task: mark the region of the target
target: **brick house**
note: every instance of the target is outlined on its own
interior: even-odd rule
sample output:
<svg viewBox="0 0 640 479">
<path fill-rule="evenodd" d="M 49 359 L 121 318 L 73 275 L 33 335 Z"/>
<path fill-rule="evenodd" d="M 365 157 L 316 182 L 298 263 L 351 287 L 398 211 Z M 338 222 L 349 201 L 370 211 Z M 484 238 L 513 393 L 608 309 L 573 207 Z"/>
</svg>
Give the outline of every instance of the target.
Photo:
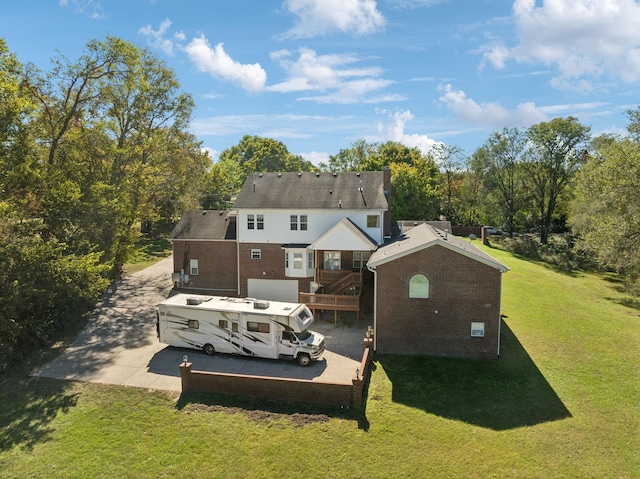
<svg viewBox="0 0 640 479">
<path fill-rule="evenodd" d="M 500 350 L 500 328 L 501 274 L 508 270 L 505 266 L 472 244 L 429 224 L 421 224 L 402 233 L 380 248 L 370 257 L 367 267 L 375 272 L 374 293 L 374 349 L 381 353 L 488 358 L 497 358 Z"/>
<path fill-rule="evenodd" d="M 506 268 L 476 247 L 443 231 L 450 228 L 447 222 L 429 224 L 406 222 L 399 223 L 405 231 L 393 233 L 390 215 L 391 187 L 389 170 L 375 172 L 253 173 L 248 176 L 230 211 L 187 211 L 171 233 L 174 256 L 174 281 L 176 286 L 213 294 L 301 302 L 316 310 L 355 311 L 374 310 L 374 345 L 378 352 L 477 357 L 495 357 L 499 352 L 501 274 Z M 361 295 L 368 283 L 375 285 L 373 295 Z M 362 304 L 364 297 L 372 297 L 373 305 Z"/>
</svg>

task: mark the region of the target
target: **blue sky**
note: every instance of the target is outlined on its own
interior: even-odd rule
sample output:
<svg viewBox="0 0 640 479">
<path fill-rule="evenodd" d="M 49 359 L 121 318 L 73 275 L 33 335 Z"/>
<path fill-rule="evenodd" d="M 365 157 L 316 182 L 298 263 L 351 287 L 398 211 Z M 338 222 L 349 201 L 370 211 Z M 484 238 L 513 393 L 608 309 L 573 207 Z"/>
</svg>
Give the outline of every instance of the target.
<svg viewBox="0 0 640 479">
<path fill-rule="evenodd" d="M 491 133 L 506 127 L 525 127 L 560 116 L 574 115 L 594 133 L 624 133 L 627 122 L 626 110 L 638 106 L 640 81 L 640 4 L 633 0 L 137 0 L 24 0 L 4 2 L 0 16 L 0 34 L 22 63 L 32 62 L 45 71 L 57 50 L 75 60 L 89 40 L 112 35 L 150 49 L 175 72 L 184 90 L 193 95 L 196 105 L 191 128 L 215 159 L 221 151 L 238 143 L 245 134 L 265 136 L 283 141 L 291 152 L 317 163 L 362 138 L 370 142 L 398 141 L 426 152 L 436 142 L 459 146 L 469 155 L 485 142 Z"/>
</svg>

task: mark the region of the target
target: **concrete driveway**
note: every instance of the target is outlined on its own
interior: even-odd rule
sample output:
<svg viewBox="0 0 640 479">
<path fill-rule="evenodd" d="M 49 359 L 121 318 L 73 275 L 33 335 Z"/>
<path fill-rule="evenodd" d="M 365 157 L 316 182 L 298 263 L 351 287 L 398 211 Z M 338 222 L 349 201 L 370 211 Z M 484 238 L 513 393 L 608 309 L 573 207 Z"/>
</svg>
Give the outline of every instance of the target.
<svg viewBox="0 0 640 479">
<path fill-rule="evenodd" d="M 142 271 L 127 277 L 105 295 L 85 329 L 70 346 L 56 359 L 33 373 L 37 376 L 52 378 L 121 385 L 173 391 L 181 391 L 179 365 L 186 354 L 194 370 L 304 379 L 308 380 L 351 384 L 351 380 L 360 364 L 363 352 L 363 340 L 366 330 L 366 324 L 348 327 L 340 322 L 334 327 L 334 321 L 316 320 L 312 329 L 326 335 L 326 349 L 323 359 L 304 368 L 291 361 L 239 357 L 221 354 L 210 357 L 200 351 L 169 347 L 158 342 L 155 329 L 156 305 L 172 293 L 171 275 L 174 261 L 169 257 Z"/>
</svg>

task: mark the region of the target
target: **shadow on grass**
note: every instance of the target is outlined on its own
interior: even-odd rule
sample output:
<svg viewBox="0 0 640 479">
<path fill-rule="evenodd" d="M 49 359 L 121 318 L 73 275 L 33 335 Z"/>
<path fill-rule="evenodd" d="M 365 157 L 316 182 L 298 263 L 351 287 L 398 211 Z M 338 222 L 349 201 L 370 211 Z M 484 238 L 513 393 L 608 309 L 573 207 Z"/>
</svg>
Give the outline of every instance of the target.
<svg viewBox="0 0 640 479">
<path fill-rule="evenodd" d="M 301 427 L 312 423 L 325 422 L 332 418 L 356 421 L 360 429 L 368 430 L 369 422 L 366 417 L 364 408 L 345 408 L 334 406 L 295 402 L 268 400 L 246 396 L 206 393 L 182 393 L 175 407 L 180 411 L 192 413 L 223 412 L 230 414 L 242 413 L 250 420 L 265 422 L 286 419 L 294 426 Z"/>
<path fill-rule="evenodd" d="M 392 399 L 396 402 L 420 409 L 435 415 L 495 430 L 505 430 L 564 419 L 571 415 L 508 326 L 503 321 L 501 356 L 499 360 L 491 361 L 440 358 L 392 356 L 377 357 L 378 365 L 384 369 L 393 386 Z"/>
<path fill-rule="evenodd" d="M 77 404 L 79 393 L 69 391 L 71 382 L 66 381 L 32 378 L 27 378 L 20 380 L 14 378 L 8 380 L 1 385 L 2 391 L 0 395 L 0 451 L 5 451 L 15 447 L 30 450 L 37 444 L 49 440 L 54 430 L 50 423 L 61 412 L 66 413 Z"/>
</svg>

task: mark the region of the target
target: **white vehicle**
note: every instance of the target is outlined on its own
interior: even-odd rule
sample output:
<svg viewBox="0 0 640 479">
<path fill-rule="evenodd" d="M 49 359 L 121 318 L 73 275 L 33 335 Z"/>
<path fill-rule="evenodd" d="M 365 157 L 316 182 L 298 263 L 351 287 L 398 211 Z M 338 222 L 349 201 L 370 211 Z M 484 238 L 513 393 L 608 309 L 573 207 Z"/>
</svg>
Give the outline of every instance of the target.
<svg viewBox="0 0 640 479">
<path fill-rule="evenodd" d="M 173 346 L 204 350 L 205 354 L 229 353 L 275 359 L 281 358 L 294 359 L 302 366 L 307 366 L 311 360 L 317 360 L 322 356 L 325 346 L 324 335 L 306 329 L 313 323 L 313 315 L 305 304 L 258 300 L 247 298 L 200 296 L 188 294 L 178 294 L 158 304 L 157 331 L 160 342 Z"/>
</svg>

